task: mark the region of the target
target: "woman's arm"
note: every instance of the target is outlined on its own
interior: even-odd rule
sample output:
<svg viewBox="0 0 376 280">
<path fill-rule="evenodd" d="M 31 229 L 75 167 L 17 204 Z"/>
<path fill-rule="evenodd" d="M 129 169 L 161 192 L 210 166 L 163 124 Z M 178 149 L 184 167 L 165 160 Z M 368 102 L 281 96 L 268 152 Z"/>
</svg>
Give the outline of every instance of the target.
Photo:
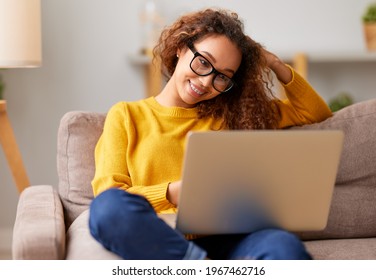
<svg viewBox="0 0 376 280">
<path fill-rule="evenodd" d="M 286 64 L 278 57 L 274 54 L 264 49 L 263 48 L 265 58 L 266 58 L 268 66 L 275 74 L 279 81 L 280 81 L 285 84 L 287 84 L 291 82 L 293 78 L 293 76 L 290 68 L 286 66 Z"/>
<path fill-rule="evenodd" d="M 124 106 L 121 102 L 111 108 L 107 114 L 103 132 L 96 146 L 95 153 L 95 175 L 92 184 L 93 191 L 95 196 L 104 191 L 110 188 L 118 188 L 128 192 L 144 196 L 152 205 L 157 212 L 172 208 L 174 207 L 167 198 L 168 182 L 144 186 L 139 185 L 135 186 L 130 175 L 130 167 L 127 161 L 129 149 L 129 143 L 132 136 L 131 130 L 128 123 L 129 121 L 126 116 Z M 140 168 L 134 167 L 133 170 L 139 170 Z"/>
<path fill-rule="evenodd" d="M 308 124 L 322 121 L 331 116 L 332 114 L 327 104 L 304 78 L 294 71 L 291 67 L 287 65 L 275 55 L 265 50 L 264 49 L 264 54 L 267 60 L 268 66 L 275 74 L 278 79 L 284 87 L 287 99 L 282 101 L 276 100 L 277 108 L 281 118 L 280 119 L 279 127 L 281 128 L 285 127 Z"/>
<path fill-rule="evenodd" d="M 111 108 L 107 114 L 104 126 L 103 131 L 96 145 L 95 152 L 95 175 L 92 181 L 92 186 L 95 197 L 100 193 L 110 188 L 121 188 L 125 189 L 130 187 L 132 184 L 131 180 L 128 174 L 128 168 L 126 160 L 125 162 L 127 148 L 128 144 L 128 140 L 124 125 L 125 121 L 122 111 L 123 111 L 121 103 L 117 103 Z"/>
</svg>

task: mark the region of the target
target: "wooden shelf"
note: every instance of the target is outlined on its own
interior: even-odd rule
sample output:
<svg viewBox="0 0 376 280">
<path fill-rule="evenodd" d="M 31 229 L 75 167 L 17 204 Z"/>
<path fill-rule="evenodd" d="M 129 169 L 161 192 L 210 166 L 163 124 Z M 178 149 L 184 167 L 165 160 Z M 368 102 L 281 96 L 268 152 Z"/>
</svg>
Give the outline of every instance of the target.
<svg viewBox="0 0 376 280">
<path fill-rule="evenodd" d="M 376 62 L 376 52 L 358 51 L 341 51 L 337 52 L 301 52 L 306 55 L 308 62 L 313 63 L 333 63 L 352 62 L 356 63 L 359 62 Z M 280 58 L 286 61 L 291 61 L 296 53 L 281 53 Z"/>
<path fill-rule="evenodd" d="M 376 62 L 376 52 L 347 51 L 347 52 L 341 51 L 343 52 L 310 52 L 282 53 L 278 54 L 282 60 L 289 62 L 293 60 L 296 54 L 300 53 L 305 54 L 309 62 L 317 63 L 317 62 L 321 63 L 338 62 Z M 137 54 L 135 55 L 129 56 L 129 61 L 134 65 L 149 65 L 151 62 L 151 57 L 144 55 Z"/>
<path fill-rule="evenodd" d="M 334 52 L 329 51 L 327 52 L 295 52 L 275 53 L 284 61 L 292 65 L 297 72 L 301 74 L 305 78 L 307 78 L 309 70 L 309 64 L 316 63 L 359 63 L 376 62 L 376 52 L 360 51 L 342 51 Z M 145 79 L 147 84 L 147 96 L 152 96 L 157 94 L 161 90 L 162 84 L 162 76 L 160 73 L 160 67 L 152 63 L 152 58 L 149 56 L 140 54 L 128 55 L 129 62 L 133 65 L 145 67 L 146 73 Z"/>
<path fill-rule="evenodd" d="M 134 55 L 130 55 L 129 54 L 128 59 L 132 65 L 142 65 L 140 66 L 148 65 L 150 64 L 152 60 L 150 56 L 140 54 L 136 54 Z"/>
<path fill-rule="evenodd" d="M 146 55 L 138 54 L 130 55 L 129 54 L 128 58 L 131 64 L 135 66 L 139 66 L 143 67 L 145 71 L 146 91 L 146 97 L 155 96 L 160 93 L 161 89 L 162 89 L 163 79 L 161 71 L 160 64 L 156 61 L 154 62 L 150 56 Z"/>
</svg>

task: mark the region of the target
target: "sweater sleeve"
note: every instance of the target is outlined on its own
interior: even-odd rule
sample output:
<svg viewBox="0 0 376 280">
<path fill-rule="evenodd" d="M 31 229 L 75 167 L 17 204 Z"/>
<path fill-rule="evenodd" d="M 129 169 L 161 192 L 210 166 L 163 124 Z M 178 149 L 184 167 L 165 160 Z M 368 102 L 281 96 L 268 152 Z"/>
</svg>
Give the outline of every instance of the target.
<svg viewBox="0 0 376 280">
<path fill-rule="evenodd" d="M 299 125 L 309 124 L 322 121 L 333 115 L 325 102 L 305 79 L 302 77 L 289 66 L 293 74 L 293 80 L 287 84 L 283 84 L 287 98 L 284 100 L 277 100 L 276 103 L 280 116 L 280 120 L 279 127 L 281 128 Z"/>
<path fill-rule="evenodd" d="M 95 196 L 110 188 L 119 188 L 132 193 L 144 196 L 152 205 L 155 210 L 159 212 L 172 208 L 174 206 L 166 198 L 167 187 L 169 182 L 148 186 L 133 186 L 129 171 L 127 160 L 128 140 L 128 133 L 127 129 L 128 125 L 123 103 L 116 103 L 109 111 L 106 117 L 103 132 L 98 141 L 95 151 L 95 175 L 92 181 L 92 187 Z"/>
<path fill-rule="evenodd" d="M 121 103 L 117 103 L 111 108 L 107 114 L 102 134 L 97 142 L 95 150 L 95 175 L 92 184 L 94 195 L 95 196 L 108 189 L 114 187 L 122 187 L 131 185 L 130 177 L 126 175 L 128 171 L 127 165 L 125 161 L 126 149 L 128 142 L 127 135 L 125 129 L 125 120 Z"/>
</svg>

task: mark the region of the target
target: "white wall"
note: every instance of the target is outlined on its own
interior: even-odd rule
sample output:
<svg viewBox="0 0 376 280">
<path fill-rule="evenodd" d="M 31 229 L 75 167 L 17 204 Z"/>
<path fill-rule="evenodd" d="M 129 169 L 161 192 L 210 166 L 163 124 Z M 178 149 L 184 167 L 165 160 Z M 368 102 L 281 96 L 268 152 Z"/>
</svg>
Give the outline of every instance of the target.
<svg viewBox="0 0 376 280">
<path fill-rule="evenodd" d="M 56 166 L 56 134 L 60 118 L 66 112 L 72 110 L 85 110 L 106 112 L 112 104 L 120 100 L 134 100 L 144 97 L 144 87 L 141 70 L 131 65 L 127 59 L 129 55 L 137 52 L 140 46 L 141 38 L 139 22 L 139 13 L 144 1 L 136 0 L 42 0 L 43 66 L 37 69 L 6 70 L 2 72 L 7 86 L 5 94 L 8 104 L 8 110 L 30 179 L 32 184 L 51 184 L 57 187 Z M 365 50 L 360 18 L 364 9 L 371 0 L 253 0 L 211 1 L 195 0 L 185 1 L 157 0 L 159 7 L 169 23 L 183 12 L 208 6 L 219 6 L 237 11 L 245 21 L 247 32 L 255 39 L 274 52 L 307 51 L 361 51 Z M 12 228 L 14 220 L 18 195 L 2 152 L 0 152 L 0 228 Z M 330 92 L 340 90 L 327 82 L 320 83 L 320 75 L 315 75 L 312 83 L 327 98 Z M 368 99 L 370 95 L 358 95 L 357 100 Z M 376 70 L 374 64 L 367 69 L 374 75 Z M 349 75 L 363 75 L 354 70 Z M 337 84 L 343 82 L 336 77 Z"/>
</svg>

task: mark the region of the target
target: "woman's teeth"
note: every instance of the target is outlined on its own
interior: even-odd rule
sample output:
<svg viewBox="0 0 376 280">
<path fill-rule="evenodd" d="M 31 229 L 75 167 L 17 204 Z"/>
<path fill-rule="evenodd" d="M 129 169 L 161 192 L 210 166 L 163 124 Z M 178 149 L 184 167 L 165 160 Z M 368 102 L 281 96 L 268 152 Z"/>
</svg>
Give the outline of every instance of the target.
<svg viewBox="0 0 376 280">
<path fill-rule="evenodd" d="M 195 87 L 193 87 L 195 86 L 191 83 L 190 82 L 190 86 L 192 90 L 196 93 L 200 95 L 203 95 L 205 93 L 200 91 Z"/>
</svg>

